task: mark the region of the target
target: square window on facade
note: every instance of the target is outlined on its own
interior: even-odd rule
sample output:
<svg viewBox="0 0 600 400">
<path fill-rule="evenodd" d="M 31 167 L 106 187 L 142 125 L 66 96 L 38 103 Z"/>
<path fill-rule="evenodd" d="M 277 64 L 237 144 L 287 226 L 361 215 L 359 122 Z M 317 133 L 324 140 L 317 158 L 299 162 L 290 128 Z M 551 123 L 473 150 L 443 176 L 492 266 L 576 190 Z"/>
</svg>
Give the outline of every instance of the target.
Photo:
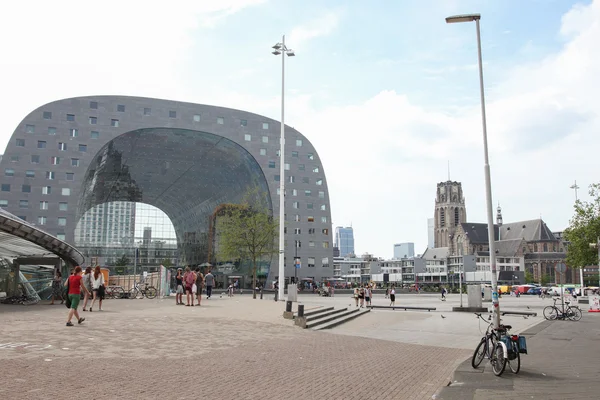
<svg viewBox="0 0 600 400">
<path fill-rule="evenodd" d="M 297 147 L 301 147 L 303 143 L 302 144 L 302 139 L 296 139 L 296 145 Z"/>
<path fill-rule="evenodd" d="M 327 223 L 327 217 L 323 216 L 321 218 L 321 222 L 323 223 Z"/>
<path fill-rule="evenodd" d="M 40 201 L 40 210 L 47 210 L 48 208 L 48 203 L 49 205 L 48 201 Z"/>
<path fill-rule="evenodd" d="M 315 247 L 315 242 L 313 241 L 309 241 L 309 247 Z"/>
<path fill-rule="evenodd" d="M 295 177 L 293 176 L 289 176 L 289 183 L 295 183 Z"/>
<path fill-rule="evenodd" d="M 119 120 L 117 119 L 111 119 L 111 126 L 114 127 L 119 127 Z"/>
<path fill-rule="evenodd" d="M 296 214 L 295 216 L 294 214 L 294 220 L 295 222 L 299 222 L 300 220 L 300 215 Z M 295 229 L 295 230 L 298 235 L 298 229 Z"/>
<path fill-rule="evenodd" d="M 295 228 L 294 230 L 294 234 L 299 235 L 301 234 L 301 228 Z"/>
<path fill-rule="evenodd" d="M 319 171 L 319 167 L 314 167 L 313 169 L 313 173 L 318 173 Z"/>
<path fill-rule="evenodd" d="M 293 203 L 293 208 L 298 209 L 299 207 L 299 202 L 293 202 L 292 205 Z"/>
<path fill-rule="evenodd" d="M 313 203 L 307 203 L 307 209 L 313 209 L 314 206 Z"/>
<path fill-rule="evenodd" d="M 245 141 L 251 141 L 251 135 L 249 134 L 245 134 L 244 137 Z"/>
<path fill-rule="evenodd" d="M 97 123 L 97 117 L 89 117 L 89 124 L 94 125 L 98 124 Z"/>
<path fill-rule="evenodd" d="M 64 217 L 59 217 L 58 220 L 58 225 L 61 226 L 66 226 L 67 219 Z"/>
<path fill-rule="evenodd" d="M 46 146 L 47 142 L 45 141 L 38 141 L 37 145 L 38 146 L 36 147 L 41 149 L 46 148 Z"/>
<path fill-rule="evenodd" d="M 87 152 L 87 145 L 83 144 L 79 144 L 79 151 L 82 152 Z"/>
<path fill-rule="evenodd" d="M 318 193 L 318 197 L 322 199 L 326 198 L 325 197 L 325 195 L 323 191 L 319 191 Z"/>
<path fill-rule="evenodd" d="M 303 176 L 302 181 L 304 184 L 308 184 L 309 183 L 309 179 L 308 177 L 304 177 Z"/>
<path fill-rule="evenodd" d="M 275 175 L 274 178 L 275 181 L 278 182 L 280 181 L 280 175 Z"/>
<path fill-rule="evenodd" d="M 312 222 L 310 223 L 314 222 L 314 217 L 312 216 L 308 216 L 307 218 L 307 222 Z"/>
<path fill-rule="evenodd" d="M 97 131 L 91 131 L 90 135 L 91 137 L 91 139 L 98 139 L 99 137 L 99 132 Z"/>
<path fill-rule="evenodd" d="M 147 116 L 151 115 L 151 108 L 144 108 L 143 113 L 143 115 Z"/>
<path fill-rule="evenodd" d="M 80 164 L 80 160 L 76 158 L 72 158 L 71 161 L 71 166 L 76 167 L 78 167 Z"/>
<path fill-rule="evenodd" d="M 264 143 L 268 143 L 269 141 L 269 140 L 268 136 L 262 136 L 262 142 Z"/>
<path fill-rule="evenodd" d="M 125 105 L 117 105 L 117 112 L 125 112 Z"/>
<path fill-rule="evenodd" d="M 298 170 L 303 171 L 305 171 L 305 164 L 299 164 L 298 166 Z"/>
<path fill-rule="evenodd" d="M 177 114 L 176 111 L 172 110 L 170 111 L 169 112 L 169 117 L 172 118 L 176 118 Z"/>
<path fill-rule="evenodd" d="M 59 210 L 62 211 L 67 211 L 68 209 L 68 203 L 64 202 L 60 202 L 59 205 Z"/>
<path fill-rule="evenodd" d="M 74 122 L 75 120 L 75 115 L 71 114 L 67 114 L 66 117 L 67 121 Z"/>
<path fill-rule="evenodd" d="M 224 118 L 222 117 L 217 117 L 217 124 L 224 124 Z"/>
<path fill-rule="evenodd" d="M 59 165 L 60 163 L 60 157 L 58 157 L 52 156 L 54 157 L 50 157 L 50 163 L 53 165 Z"/>
<path fill-rule="evenodd" d="M 41 225 L 45 225 L 47 221 L 47 217 L 45 216 L 39 216 L 38 219 L 38 224 Z"/>
<path fill-rule="evenodd" d="M 18 155 L 12 155 L 10 159 L 11 162 L 18 162 L 20 158 L 19 157 Z"/>
<path fill-rule="evenodd" d="M 280 157 L 281 154 L 280 150 L 277 150 L 276 153 L 277 157 Z"/>
<path fill-rule="evenodd" d="M 50 112 L 44 111 L 43 114 L 43 118 L 46 119 L 51 119 L 52 117 L 52 112 Z"/>
<path fill-rule="evenodd" d="M 299 157 L 299 155 L 297 151 L 292 151 L 291 154 L 292 157 L 297 158 Z"/>
<path fill-rule="evenodd" d="M 324 235 L 328 235 L 328 228 L 324 228 L 323 230 L 322 228 L 322 232 Z"/>
<path fill-rule="evenodd" d="M 31 163 L 38 164 L 39 164 L 40 160 L 40 156 L 38 155 L 31 155 Z"/>
<path fill-rule="evenodd" d="M 315 258 L 313 257 L 308 257 L 307 264 L 307 265 L 310 269 L 310 267 L 315 267 Z"/>
<path fill-rule="evenodd" d="M 55 172 L 53 171 L 47 171 L 46 174 L 46 179 L 50 180 L 54 180 L 55 178 Z"/>
<path fill-rule="evenodd" d="M 10 184 L 1 184 L 0 189 L 2 190 L 0 191 L 6 192 L 10 192 Z"/>
<path fill-rule="evenodd" d="M 266 156 L 266 149 L 262 149 L 261 147 L 260 151 L 260 155 L 264 156 L 265 154 Z"/>
<path fill-rule="evenodd" d="M 26 173 L 26 177 L 31 178 L 35 177 L 35 172 L 32 170 L 27 170 Z"/>
<path fill-rule="evenodd" d="M 324 248 L 329 248 L 329 242 L 324 242 L 322 243 L 323 247 Z"/>
<path fill-rule="evenodd" d="M 74 173 L 69 173 L 67 172 L 65 177 L 66 177 L 67 182 L 68 181 L 73 181 L 74 179 Z"/>
<path fill-rule="evenodd" d="M 70 188 L 62 188 L 61 191 L 61 195 L 64 196 L 70 196 Z"/>
<path fill-rule="evenodd" d="M 320 207 L 320 208 L 322 211 L 326 211 L 327 209 L 326 205 L 324 204 L 323 203 Z"/>
<path fill-rule="evenodd" d="M 307 156 L 309 160 L 314 160 L 314 156 L 313 153 L 308 153 Z"/>
<path fill-rule="evenodd" d="M 19 147 L 24 147 L 25 145 L 25 140 L 23 139 L 16 139 L 16 146 Z"/>
<path fill-rule="evenodd" d="M 240 126 L 247 126 L 247 120 L 243 119 L 241 120 L 240 121 Z"/>
<path fill-rule="evenodd" d="M 315 228 L 309 228 L 308 233 L 311 234 L 315 234 Z"/>
<path fill-rule="evenodd" d="M 67 144 L 62 142 L 59 142 L 58 145 L 58 149 L 61 151 L 66 151 L 67 149 Z"/>
<path fill-rule="evenodd" d="M 35 133 L 35 125 L 28 125 L 30 124 L 26 125 L 26 133 Z"/>
<path fill-rule="evenodd" d="M 70 136 L 72 137 L 76 137 L 80 136 L 78 134 L 78 129 L 70 129 Z"/>
<path fill-rule="evenodd" d="M 275 168 L 276 167 L 276 163 L 273 161 L 269 161 L 268 165 L 270 169 L 271 168 Z"/>
<path fill-rule="evenodd" d="M 22 192 L 25 193 L 31 193 L 31 185 L 22 185 Z"/>
<path fill-rule="evenodd" d="M 58 130 L 54 127 L 48 127 L 48 134 L 51 135 L 56 135 L 57 131 Z"/>
<path fill-rule="evenodd" d="M 311 190 L 305 190 L 305 196 L 311 196 Z"/>
<path fill-rule="evenodd" d="M 290 170 L 290 164 L 286 163 L 284 165 L 284 169 L 286 170 Z"/>
<path fill-rule="evenodd" d="M 269 128 L 269 123 L 263 122 L 262 125 L 262 129 L 264 130 L 268 130 Z"/>
<path fill-rule="evenodd" d="M 90 109 L 98 109 L 98 102 L 94 101 L 90 101 L 89 106 Z"/>
<path fill-rule="evenodd" d="M 8 205 L 8 200 L 0 200 L 0 207 L 7 207 Z"/>
<path fill-rule="evenodd" d="M 66 239 L 66 235 L 63 233 L 59 233 L 56 235 L 57 239 L 64 241 Z"/>
<path fill-rule="evenodd" d="M 297 196 L 298 192 L 297 189 L 292 189 L 292 194 L 293 196 Z"/>
<path fill-rule="evenodd" d="M 201 117 L 200 114 L 196 114 L 194 115 L 193 116 L 193 121 L 196 122 L 200 122 Z"/>
<path fill-rule="evenodd" d="M 317 181 L 316 179 L 316 185 L 321 185 L 323 184 L 323 180 L 322 179 L 318 179 Z"/>
</svg>

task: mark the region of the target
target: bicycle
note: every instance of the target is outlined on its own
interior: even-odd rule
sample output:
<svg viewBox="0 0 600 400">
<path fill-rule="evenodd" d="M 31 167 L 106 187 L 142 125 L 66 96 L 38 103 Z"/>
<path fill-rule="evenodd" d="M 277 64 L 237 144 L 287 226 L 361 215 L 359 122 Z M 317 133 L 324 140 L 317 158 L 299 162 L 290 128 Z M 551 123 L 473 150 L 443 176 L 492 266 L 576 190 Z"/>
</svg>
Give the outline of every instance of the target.
<svg viewBox="0 0 600 400">
<path fill-rule="evenodd" d="M 152 286 L 149 286 L 148 283 L 144 283 L 144 288 L 139 287 L 141 282 L 139 283 L 134 283 L 134 287 L 129 291 L 129 298 L 134 299 L 141 293 L 142 296 L 144 296 L 149 299 L 153 299 L 156 298 L 157 294 L 157 289 Z"/>
<path fill-rule="evenodd" d="M 512 372 L 516 374 L 520 371 L 520 351 L 518 341 L 520 336 L 516 335 L 509 335 L 508 332 L 513 327 L 509 325 L 502 325 L 497 329 L 493 329 L 493 323 L 489 323 L 484 336 L 476 348 L 472 357 L 471 363 L 473 368 L 477 368 L 485 358 L 489 358 L 493 372 L 496 376 L 500 376 L 505 370 L 507 363 Z M 487 323 L 480 313 L 474 313 L 477 317 Z"/>
<path fill-rule="evenodd" d="M 105 290 L 105 293 L 106 297 L 110 297 L 114 299 L 119 299 L 124 297 L 125 293 L 125 292 L 122 286 L 107 286 Z"/>
<path fill-rule="evenodd" d="M 554 304 L 550 306 L 544 307 L 543 314 L 546 320 L 555 320 L 559 319 L 564 320 L 568 319 L 576 322 L 582 319 L 582 314 L 581 309 L 577 306 L 570 306 L 571 302 L 565 301 L 561 311 L 555 303 L 561 298 L 553 298 Z"/>
</svg>

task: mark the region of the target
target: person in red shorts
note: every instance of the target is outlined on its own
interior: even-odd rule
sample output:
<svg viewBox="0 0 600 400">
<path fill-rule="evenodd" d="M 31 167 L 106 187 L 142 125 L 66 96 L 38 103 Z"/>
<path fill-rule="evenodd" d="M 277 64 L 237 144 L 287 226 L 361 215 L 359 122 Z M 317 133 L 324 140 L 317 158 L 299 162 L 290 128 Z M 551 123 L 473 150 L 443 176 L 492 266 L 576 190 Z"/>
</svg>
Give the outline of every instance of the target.
<svg viewBox="0 0 600 400">
<path fill-rule="evenodd" d="M 77 266 L 74 271 L 74 275 L 71 275 L 65 283 L 65 287 L 68 281 L 68 297 L 71 303 L 68 315 L 68 320 L 65 326 L 73 326 L 73 323 L 71 321 L 74 314 L 77 319 L 79 324 L 83 323 L 86 318 L 80 318 L 77 310 L 81 295 L 81 290 L 83 290 L 87 293 L 88 297 L 90 293 L 83 283 L 81 274 L 82 270 L 81 266 Z"/>
</svg>

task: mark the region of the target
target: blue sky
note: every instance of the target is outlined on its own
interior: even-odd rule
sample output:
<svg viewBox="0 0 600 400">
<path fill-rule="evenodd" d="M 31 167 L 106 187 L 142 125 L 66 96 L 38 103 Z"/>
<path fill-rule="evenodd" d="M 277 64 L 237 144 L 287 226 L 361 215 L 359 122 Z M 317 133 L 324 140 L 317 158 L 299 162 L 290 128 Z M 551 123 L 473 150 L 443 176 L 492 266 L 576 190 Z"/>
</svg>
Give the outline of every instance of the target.
<svg viewBox="0 0 600 400">
<path fill-rule="evenodd" d="M 475 31 L 474 24 L 445 24 L 446 15 L 477 12 L 482 15 L 481 25 L 494 204 L 501 202 L 506 222 L 543 217 L 553 231 L 567 227 L 575 195 L 569 187 L 576 178 L 585 199 L 585 186 L 597 181 L 596 161 L 600 115 L 594 94 L 599 90 L 600 1 L 536 0 L 309 1 L 295 2 L 258 0 L 148 1 L 107 1 L 94 5 L 72 0 L 50 2 L 32 1 L 4 5 L 0 18 L 0 41 L 0 86 L 3 90 L 0 147 L 5 145 L 22 118 L 35 107 L 60 98 L 96 94 L 122 94 L 164 98 L 238 108 L 279 119 L 280 61 L 270 54 L 270 48 L 285 33 L 288 45 L 298 53 L 286 63 L 286 122 L 303 132 L 319 150 L 328 180 L 334 225 L 354 225 L 356 250 L 391 258 L 395 242 L 414 241 L 418 252 L 424 251 L 427 240 L 426 219 L 433 215 L 435 184 L 447 179 L 447 164 L 450 160 L 452 179 L 463 182 L 469 221 L 485 221 L 485 206 Z"/>
</svg>

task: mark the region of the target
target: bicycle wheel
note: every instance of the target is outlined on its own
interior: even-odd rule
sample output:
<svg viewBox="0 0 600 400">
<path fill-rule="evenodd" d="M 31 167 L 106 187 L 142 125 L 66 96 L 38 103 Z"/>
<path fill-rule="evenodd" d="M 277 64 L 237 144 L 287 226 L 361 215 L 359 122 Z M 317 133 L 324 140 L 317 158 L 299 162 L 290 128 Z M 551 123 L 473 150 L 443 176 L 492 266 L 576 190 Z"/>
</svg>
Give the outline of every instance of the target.
<svg viewBox="0 0 600 400">
<path fill-rule="evenodd" d="M 544 308 L 543 313 L 545 319 L 550 320 L 556 320 L 558 316 L 559 312 L 557 308 L 554 306 L 548 306 Z"/>
<path fill-rule="evenodd" d="M 157 289 L 151 286 L 150 286 L 145 289 L 145 294 L 146 298 L 151 299 L 152 299 L 156 298 L 157 294 Z"/>
<path fill-rule="evenodd" d="M 507 360 L 504 356 L 503 348 L 500 343 L 496 343 L 493 352 L 491 360 L 492 367 L 493 373 L 497 376 L 501 376 L 504 371 L 506 367 Z"/>
<path fill-rule="evenodd" d="M 512 360 L 507 360 L 507 362 L 511 371 L 516 374 L 520 371 L 520 355 L 518 347 L 515 342 L 512 342 L 513 351 L 516 352 L 516 358 Z"/>
<path fill-rule="evenodd" d="M 582 314 L 581 310 L 577 307 L 569 307 L 567 314 L 568 318 L 572 320 L 573 321 L 577 321 L 581 320 L 582 316 Z"/>
<path fill-rule="evenodd" d="M 487 354 L 488 353 L 487 344 L 487 338 L 483 338 L 475 350 L 473 354 L 471 364 L 474 369 L 478 368 L 478 367 L 481 363 Z"/>
<path fill-rule="evenodd" d="M 134 288 L 129 291 L 129 298 L 131 299 L 135 299 L 137 298 L 139 294 L 139 290 L 136 288 Z"/>
<path fill-rule="evenodd" d="M 111 292 L 112 298 L 116 299 L 120 299 L 124 297 L 124 289 L 121 287 L 113 287 L 112 289 L 111 287 Z"/>
</svg>

